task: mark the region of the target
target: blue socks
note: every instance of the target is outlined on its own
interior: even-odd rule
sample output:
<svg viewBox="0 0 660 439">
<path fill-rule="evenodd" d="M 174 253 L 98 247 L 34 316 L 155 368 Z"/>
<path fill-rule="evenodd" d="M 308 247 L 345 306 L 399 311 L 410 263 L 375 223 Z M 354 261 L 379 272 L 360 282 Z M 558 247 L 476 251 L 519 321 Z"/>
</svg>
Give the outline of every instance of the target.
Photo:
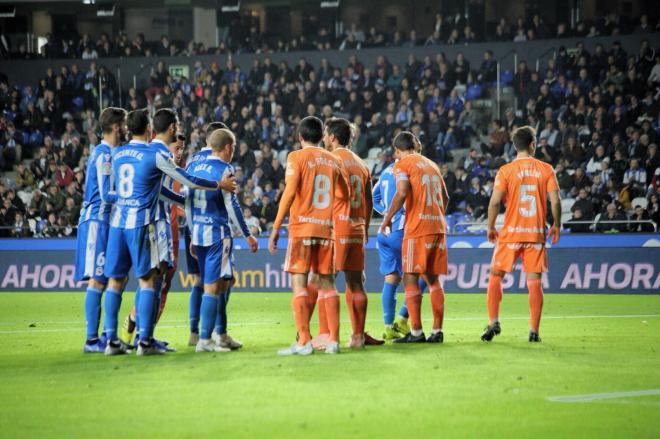
<svg viewBox="0 0 660 439">
<path fill-rule="evenodd" d="M 227 306 L 231 289 L 231 286 L 227 292 L 223 293 L 219 295 L 219 303 L 218 310 L 215 322 L 215 332 L 218 334 L 223 334 L 227 332 Z"/>
<path fill-rule="evenodd" d="M 203 291 L 203 287 L 200 285 L 194 285 L 191 291 L 189 303 L 189 312 L 190 332 L 197 333 L 199 332 L 199 328 L 200 310 L 202 299 Z"/>
<path fill-rule="evenodd" d="M 406 302 L 404 296 L 404 299 L 402 307 L 399 312 L 399 315 L 407 319 L 409 316 L 407 307 Z M 420 287 L 420 292 L 423 294 L 427 286 L 426 282 L 420 277 L 418 281 L 419 289 Z"/>
<path fill-rule="evenodd" d="M 117 340 L 117 333 L 118 315 L 121 305 L 122 297 L 121 292 L 114 289 L 108 288 L 104 298 L 104 308 L 105 312 L 104 317 L 104 328 L 108 340 L 113 341 Z"/>
<path fill-rule="evenodd" d="M 153 314 L 153 309 L 156 296 L 156 293 L 154 289 L 145 288 L 140 290 L 140 297 L 137 306 L 137 319 L 139 322 L 139 337 L 141 341 L 147 342 L 152 338 L 154 325 Z"/>
<path fill-rule="evenodd" d="M 87 340 L 92 340 L 98 338 L 98 330 L 100 318 L 101 305 L 102 291 L 92 287 L 88 287 L 86 291 L 84 304 L 86 323 L 86 336 Z"/>
<path fill-rule="evenodd" d="M 396 294 L 398 285 L 385 282 L 383 285 L 381 300 L 382 300 L 383 317 L 385 325 L 392 325 L 394 318 L 396 310 L 396 305 L 397 299 Z"/>
<path fill-rule="evenodd" d="M 201 304 L 201 328 L 200 339 L 210 339 L 218 312 L 219 302 L 219 298 L 215 295 L 203 293 Z"/>
</svg>

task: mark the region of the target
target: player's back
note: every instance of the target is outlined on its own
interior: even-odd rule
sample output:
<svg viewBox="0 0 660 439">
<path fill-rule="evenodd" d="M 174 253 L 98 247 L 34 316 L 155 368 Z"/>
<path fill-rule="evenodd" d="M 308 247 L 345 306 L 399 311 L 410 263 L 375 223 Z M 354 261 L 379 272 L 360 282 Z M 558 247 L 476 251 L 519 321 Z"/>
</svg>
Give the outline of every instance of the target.
<svg viewBox="0 0 660 439">
<path fill-rule="evenodd" d="M 503 191 L 506 208 L 503 226 L 497 239 L 502 242 L 545 242 L 545 232 L 547 193 L 553 190 L 559 190 L 553 168 L 548 164 L 531 157 L 526 158 L 519 158 L 501 167 L 497 174 L 494 187 Z"/>
<path fill-rule="evenodd" d="M 370 172 L 365 162 L 353 152 L 345 148 L 338 148 L 332 153 L 340 159 L 348 176 L 351 188 L 351 198 L 346 200 L 340 198 L 336 198 L 335 203 L 334 220 L 335 234 L 339 236 L 364 236 L 365 232 L 367 212 L 366 193 L 366 187 L 370 179 Z"/>
<path fill-rule="evenodd" d="M 81 213 L 79 223 L 90 220 L 108 221 L 112 209 L 112 205 L 103 201 L 101 192 L 110 190 L 110 182 L 108 182 L 108 187 L 104 187 L 104 179 L 110 177 L 112 173 L 111 149 L 109 145 L 102 142 L 96 146 L 88 160 Z"/>
<path fill-rule="evenodd" d="M 436 164 L 420 154 L 412 153 L 399 160 L 394 166 L 393 172 L 397 180 L 408 180 L 410 184 L 410 190 L 404 205 L 406 213 L 404 236 L 413 237 L 446 233 L 445 202 L 447 198 L 445 185 L 441 174 Z"/>
<path fill-rule="evenodd" d="M 396 191 L 396 181 L 393 172 L 394 163 L 392 163 L 382 171 L 380 177 L 373 190 L 374 204 L 374 208 L 381 214 L 383 214 L 389 210 Z M 403 229 L 405 222 L 405 211 L 403 208 L 394 214 L 392 221 L 392 231 L 404 230 Z"/>
<path fill-rule="evenodd" d="M 329 152 L 319 147 L 305 147 L 300 150 L 292 152 L 288 155 L 286 173 L 297 177 L 296 194 L 289 213 L 289 235 L 299 237 L 333 238 L 333 209 L 335 197 L 335 183 L 342 167 L 340 160 Z"/>
<path fill-rule="evenodd" d="M 212 148 L 208 147 L 204 147 L 199 151 L 196 152 L 191 155 L 186 165 L 186 171 L 190 171 L 195 164 L 202 161 L 206 160 L 211 154 Z"/>
<path fill-rule="evenodd" d="M 229 215 L 222 190 L 211 191 L 190 189 L 190 193 L 186 200 L 186 214 L 191 225 L 191 236 L 193 245 L 209 246 L 225 238 L 231 237 L 231 232 L 229 224 Z M 230 165 L 217 157 L 208 155 L 204 160 L 197 160 L 189 165 L 190 175 L 210 180 L 219 181 L 228 173 L 233 172 Z"/>
<path fill-rule="evenodd" d="M 113 153 L 113 176 L 117 194 L 117 198 L 112 215 L 111 226 L 129 229 L 137 228 L 152 223 L 156 218 L 156 214 L 163 174 L 156 165 L 157 160 L 169 160 L 165 155 L 144 142 L 132 142 L 115 149 Z"/>
</svg>

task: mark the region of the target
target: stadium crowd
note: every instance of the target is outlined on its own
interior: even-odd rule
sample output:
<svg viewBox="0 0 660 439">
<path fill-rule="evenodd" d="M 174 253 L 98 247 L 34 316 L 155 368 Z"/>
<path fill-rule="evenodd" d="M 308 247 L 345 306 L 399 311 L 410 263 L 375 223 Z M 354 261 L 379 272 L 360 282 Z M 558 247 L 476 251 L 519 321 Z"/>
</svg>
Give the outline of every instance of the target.
<svg viewBox="0 0 660 439">
<path fill-rule="evenodd" d="M 513 88 L 518 110 L 507 109 L 501 121 L 474 109 L 476 100 L 487 98 L 496 80 L 496 61 L 488 50 L 481 59 L 466 59 L 461 53 L 449 60 L 440 49 L 435 57 L 416 58 L 411 54 L 404 65 L 392 64 L 381 55 L 374 66 L 364 66 L 356 55 L 350 56 L 346 65 L 334 66 L 324 59 L 315 67 L 301 57 L 295 66 L 272 63 L 269 57 L 255 58 L 252 68 L 245 73 L 229 59 L 225 66 L 195 64 L 190 78 L 172 78 L 164 62 L 159 60 L 146 90 L 129 89 L 121 98 L 127 109 L 171 107 L 177 111 L 189 153 L 205 145 L 204 126 L 213 121 L 224 121 L 236 134 L 240 142 L 234 160 L 246 219 L 253 231 L 266 230 L 274 219 L 283 187 L 286 153 L 299 148 L 292 129 L 302 117 L 341 115 L 355 122 L 354 151 L 368 162 L 375 181 L 392 159 L 391 140 L 401 129 L 409 129 L 421 139 L 426 155 L 439 163 L 451 197 L 449 225 L 457 232 L 469 230 L 460 223 L 484 220 L 496 170 L 514 157 L 509 132 L 525 123 L 537 128 L 538 144 L 537 156 L 555 167 L 565 208 L 565 227 L 572 232 L 597 232 L 654 231 L 653 221 L 660 224 L 660 158 L 657 146 L 660 124 L 658 97 L 660 90 L 660 54 L 644 39 L 637 53 L 626 53 L 616 41 L 609 47 L 598 45 L 591 54 L 579 43 L 574 51 L 563 47 L 537 72 L 521 60 L 515 73 L 503 83 Z M 16 179 L 1 179 L 0 236 L 68 236 L 74 234 L 80 210 L 87 158 L 98 141 L 98 84 L 101 79 L 104 105 L 117 105 L 119 100 L 111 71 L 93 62 L 86 72 L 69 62 L 58 70 L 50 67 L 38 84 L 9 84 L 4 74 L 0 80 L 0 169 Z"/>
<path fill-rule="evenodd" d="M 315 35 L 301 35 L 288 40 L 260 32 L 257 26 L 235 19 L 223 34 L 218 47 L 207 47 L 202 43 L 191 41 L 173 41 L 165 34 L 157 41 L 148 41 L 142 33 L 131 39 L 124 31 L 111 36 L 103 32 L 97 40 L 87 34 L 47 35 L 47 41 L 41 54 L 30 53 L 23 42 L 12 48 L 8 44 L 9 38 L 1 38 L 0 56 L 18 59 L 30 59 L 39 56 L 49 58 L 74 58 L 87 60 L 115 57 L 140 57 L 191 56 L 209 54 L 289 52 L 304 50 L 336 50 L 389 47 L 442 46 L 488 41 L 502 41 L 522 42 L 544 39 L 575 37 L 617 36 L 622 34 L 655 32 L 660 31 L 660 19 L 654 26 L 645 13 L 635 22 L 612 12 L 597 20 L 577 22 L 573 30 L 565 23 L 547 23 L 540 14 L 535 14 L 528 20 L 518 16 L 513 23 L 503 16 L 486 35 L 479 35 L 462 14 L 447 15 L 437 14 L 432 30 L 426 35 L 421 35 L 416 28 L 406 33 L 399 31 L 389 32 L 373 27 L 366 30 L 353 23 L 341 34 L 335 35 L 322 26 Z"/>
</svg>

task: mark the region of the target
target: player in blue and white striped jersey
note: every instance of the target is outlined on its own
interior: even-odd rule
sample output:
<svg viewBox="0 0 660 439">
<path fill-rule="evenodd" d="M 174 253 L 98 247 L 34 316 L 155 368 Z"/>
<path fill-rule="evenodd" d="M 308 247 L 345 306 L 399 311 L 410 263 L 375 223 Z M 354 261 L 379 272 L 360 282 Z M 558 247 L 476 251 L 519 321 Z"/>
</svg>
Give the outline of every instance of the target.
<svg viewBox="0 0 660 439">
<path fill-rule="evenodd" d="M 202 191 L 194 189 L 187 192 L 186 199 L 186 215 L 188 224 L 191 229 L 191 253 L 197 258 L 204 287 L 204 292 L 201 303 L 201 326 L 200 337 L 196 347 L 196 352 L 228 352 L 232 347 L 222 347 L 219 340 L 215 341 L 211 338 L 220 305 L 221 295 L 226 294 L 234 276 L 233 272 L 232 253 L 233 243 L 229 221 L 237 225 L 254 253 L 258 250 L 258 242 L 251 234 L 244 220 L 238 200 L 234 193 L 223 191 Z M 232 132 L 226 129 L 220 129 L 212 132 L 207 144 L 212 147 L 212 152 L 205 160 L 197 161 L 191 165 L 191 173 L 199 177 L 218 180 L 234 172 L 230 164 L 235 148 L 235 138 Z"/>
<path fill-rule="evenodd" d="M 151 135 L 151 124 L 146 110 L 136 110 L 128 114 L 127 128 L 133 135 L 132 141 L 115 149 L 113 153 L 113 177 L 115 182 L 117 197 L 110 220 L 109 243 L 106 253 L 105 275 L 109 278 L 108 287 L 104 303 L 105 313 L 104 327 L 109 341 L 105 353 L 109 356 L 125 352 L 117 337 L 117 316 L 121 303 L 121 287 L 132 265 L 139 284 L 139 300 L 136 305 L 140 327 L 140 341 L 137 351 L 138 356 L 164 353 L 152 344 L 153 330 L 153 315 L 156 281 L 167 265 L 160 262 L 155 224 L 158 214 L 158 200 L 161 195 L 176 200 L 176 195 L 162 186 L 163 173 L 186 186 L 200 189 L 215 190 L 220 187 L 219 182 L 194 177 L 175 165 L 165 154 L 148 145 L 147 141 Z"/>
<path fill-rule="evenodd" d="M 190 229 L 187 223 L 183 230 L 185 243 L 185 251 L 188 274 L 193 275 L 193 284 L 190 295 L 189 304 L 189 317 L 190 333 L 188 345 L 195 346 L 199 340 L 199 325 L 200 311 L 203 292 L 203 284 L 199 275 L 200 271 L 197 259 L 192 256 L 190 251 L 191 243 Z M 207 143 L 201 150 L 192 154 L 188 161 L 186 168 L 186 172 L 191 172 L 192 166 L 196 163 L 201 162 L 211 155 L 212 149 Z M 219 129 L 228 129 L 227 125 L 222 122 L 213 122 L 207 125 L 206 132 L 206 140 L 208 140 L 213 132 Z M 221 305 L 219 308 L 219 314 L 226 315 L 226 307 L 230 294 L 231 286 L 227 292 L 220 297 Z M 236 188 L 235 179 L 232 178 L 233 188 L 222 188 L 231 192 L 235 192 Z"/>
<path fill-rule="evenodd" d="M 380 272 L 384 277 L 384 281 L 381 298 L 385 328 L 383 337 L 389 341 L 406 335 L 410 330 L 407 322 L 408 316 L 405 300 L 395 323 L 395 317 L 397 300 L 396 296 L 398 286 L 401 280 L 402 272 L 402 254 L 401 249 L 404 231 L 405 219 L 405 212 L 403 208 L 394 215 L 392 222 L 392 226 L 389 234 L 379 233 L 377 237 L 380 265 Z M 382 172 L 379 180 L 373 188 L 373 202 L 374 210 L 383 216 L 390 207 L 393 198 L 396 192 L 396 182 L 392 171 L 394 164 L 390 164 Z M 420 279 L 420 288 L 423 292 L 426 286 Z"/>
<path fill-rule="evenodd" d="M 126 139 L 126 111 L 120 108 L 109 107 L 102 112 L 99 121 L 103 134 L 102 142 L 95 147 L 88 161 L 84 191 L 84 198 L 78 227 L 76 257 L 76 281 L 88 280 L 88 284 L 85 295 L 86 339 L 83 351 L 87 353 L 102 353 L 105 349 L 105 341 L 99 338 L 98 331 L 101 309 L 101 297 L 108 281 L 104 274 L 104 269 L 108 231 L 108 223 L 114 198 L 111 193 L 112 185 L 112 164 L 111 151 Z"/>
</svg>

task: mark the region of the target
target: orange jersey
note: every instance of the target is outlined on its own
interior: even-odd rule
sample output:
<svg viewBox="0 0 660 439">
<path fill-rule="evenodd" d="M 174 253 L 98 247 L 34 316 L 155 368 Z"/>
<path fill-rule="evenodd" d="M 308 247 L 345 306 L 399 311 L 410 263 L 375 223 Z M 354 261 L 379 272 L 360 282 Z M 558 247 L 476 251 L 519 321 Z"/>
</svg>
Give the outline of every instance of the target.
<svg viewBox="0 0 660 439">
<path fill-rule="evenodd" d="M 405 224 L 404 239 L 435 234 L 446 234 L 445 210 L 448 197 L 445 184 L 441 174 L 436 164 L 427 158 L 417 153 L 408 155 L 396 162 L 393 168 L 393 173 L 397 182 L 404 180 L 409 181 L 411 187 L 405 202 Z"/>
<path fill-rule="evenodd" d="M 329 152 L 319 147 L 305 147 L 300 150 L 291 152 L 288 156 L 285 183 L 286 187 L 283 197 L 293 196 L 293 200 L 289 213 L 289 237 L 314 237 L 330 239 L 334 238 L 333 227 L 333 209 L 336 197 L 349 198 L 346 173 L 340 160 Z M 287 212 L 279 211 L 273 228 L 279 228 Z"/>
<path fill-rule="evenodd" d="M 503 198 L 506 208 L 504 223 L 498 235 L 498 242 L 527 242 L 544 243 L 546 238 L 545 233 L 547 192 L 560 190 L 552 166 L 535 158 L 530 157 L 516 159 L 500 168 L 496 176 L 494 188 L 501 190 L 504 194 Z"/>
<path fill-rule="evenodd" d="M 351 188 L 351 196 L 350 200 L 346 199 L 336 198 L 335 203 L 334 215 L 335 233 L 338 236 L 364 236 L 366 231 L 366 226 L 367 216 L 371 210 L 367 205 L 367 191 L 370 191 L 371 180 L 369 168 L 364 161 L 353 152 L 345 148 L 338 148 L 332 153 L 341 160 L 348 175 Z"/>
</svg>

